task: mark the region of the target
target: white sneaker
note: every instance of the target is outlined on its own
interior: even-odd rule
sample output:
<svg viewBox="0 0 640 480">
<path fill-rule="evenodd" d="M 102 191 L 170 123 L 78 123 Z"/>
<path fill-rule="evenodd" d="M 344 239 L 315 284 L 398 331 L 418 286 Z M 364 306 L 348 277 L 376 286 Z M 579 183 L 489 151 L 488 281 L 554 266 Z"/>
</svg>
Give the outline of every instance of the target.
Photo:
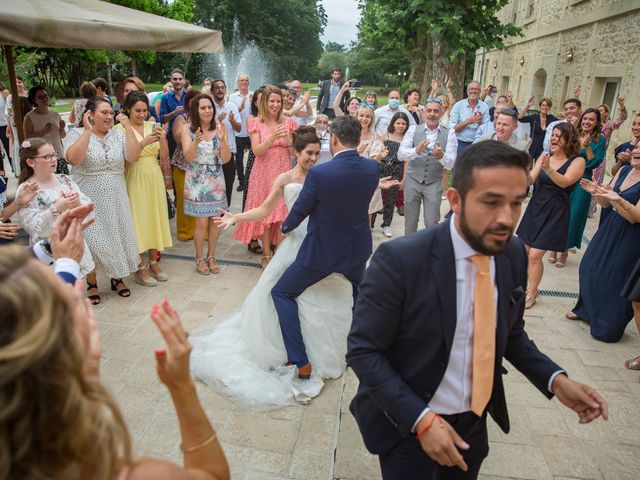
<svg viewBox="0 0 640 480">
<path fill-rule="evenodd" d="M 383 228 L 383 232 L 384 236 L 390 238 L 393 236 L 390 227 L 386 226 L 384 227 Z"/>
</svg>

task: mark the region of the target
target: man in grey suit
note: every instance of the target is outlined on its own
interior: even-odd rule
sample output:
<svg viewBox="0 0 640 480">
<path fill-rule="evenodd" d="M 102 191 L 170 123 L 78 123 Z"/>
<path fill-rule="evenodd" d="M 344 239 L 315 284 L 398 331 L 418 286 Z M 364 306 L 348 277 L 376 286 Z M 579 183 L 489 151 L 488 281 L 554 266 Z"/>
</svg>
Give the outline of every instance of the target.
<svg viewBox="0 0 640 480">
<path fill-rule="evenodd" d="M 444 111 L 439 98 L 428 98 L 425 104 L 425 108 L 421 113 L 422 123 L 409 128 L 400 147 L 398 157 L 402 161 L 409 162 L 405 168 L 401 187 L 404 192 L 405 234 L 416 232 L 420 210 L 422 203 L 425 227 L 429 227 L 438 223 L 440 219 L 440 209 L 442 198 L 442 183 L 443 169 L 452 170 L 455 162 L 458 143 L 454 130 L 440 124 Z"/>
<path fill-rule="evenodd" d="M 341 70 L 338 68 L 334 68 L 331 73 L 331 79 L 323 81 L 317 100 L 316 110 L 318 114 L 325 114 L 331 119 L 335 118 L 335 113 L 333 109 L 333 104 L 344 82 L 340 82 L 341 74 Z M 340 103 L 340 107 L 344 112 L 345 106 L 350 96 L 348 89 L 343 96 Z"/>
</svg>

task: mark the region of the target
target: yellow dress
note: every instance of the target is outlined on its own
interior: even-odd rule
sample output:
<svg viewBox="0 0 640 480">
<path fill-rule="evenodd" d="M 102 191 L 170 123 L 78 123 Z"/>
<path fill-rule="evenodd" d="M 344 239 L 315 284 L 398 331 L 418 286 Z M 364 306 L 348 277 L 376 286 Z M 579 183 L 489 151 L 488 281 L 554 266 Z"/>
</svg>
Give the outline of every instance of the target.
<svg viewBox="0 0 640 480">
<path fill-rule="evenodd" d="M 169 223 L 166 195 L 162 172 L 158 162 L 158 156 L 160 148 L 159 141 L 147 146 L 142 150 L 139 160 L 134 163 L 126 162 L 125 171 L 125 177 L 137 239 L 139 254 L 151 249 L 163 250 L 167 247 L 173 246 Z M 151 134 L 154 126 L 154 122 L 144 122 L 144 136 Z M 134 130 L 136 137 L 140 142 L 143 138 L 138 132 Z M 119 124 L 116 128 L 125 129 Z"/>
</svg>

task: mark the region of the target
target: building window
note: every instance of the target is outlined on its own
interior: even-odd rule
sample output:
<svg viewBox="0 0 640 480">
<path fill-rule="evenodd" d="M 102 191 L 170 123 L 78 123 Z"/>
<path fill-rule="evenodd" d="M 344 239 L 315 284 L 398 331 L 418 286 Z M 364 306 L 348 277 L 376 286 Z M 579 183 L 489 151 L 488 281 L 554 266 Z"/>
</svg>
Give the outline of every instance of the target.
<svg viewBox="0 0 640 480">
<path fill-rule="evenodd" d="M 523 25 L 525 25 L 535 21 L 535 0 L 528 0 L 526 10 L 524 13 L 524 18 Z"/>
</svg>

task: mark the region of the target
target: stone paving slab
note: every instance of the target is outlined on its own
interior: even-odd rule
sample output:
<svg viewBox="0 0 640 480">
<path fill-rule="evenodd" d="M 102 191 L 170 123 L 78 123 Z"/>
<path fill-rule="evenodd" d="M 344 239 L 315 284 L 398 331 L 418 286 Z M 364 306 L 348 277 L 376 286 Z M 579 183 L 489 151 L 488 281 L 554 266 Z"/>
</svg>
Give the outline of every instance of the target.
<svg viewBox="0 0 640 480">
<path fill-rule="evenodd" d="M 563 313 L 573 305 L 574 299 L 542 295 L 533 309 L 527 312 L 527 331 L 541 349 L 569 371 L 574 379 L 595 385 L 609 402 L 611 419 L 607 422 L 598 421 L 590 425 L 578 425 L 576 416 L 561 406 L 557 400 L 548 401 L 518 372 L 507 363 L 505 383 L 512 426 L 511 434 L 504 435 L 492 421 L 488 422 L 491 451 L 481 470 L 481 480 L 530 479 L 571 479 L 638 480 L 640 473 L 640 373 L 624 370 L 623 360 L 640 353 L 640 340 L 632 321 L 619 344 L 605 344 L 591 339 L 586 323 L 566 321 Z M 261 270 L 247 266 L 223 265 L 220 274 L 203 277 L 194 271 L 193 244 L 175 241 L 175 246 L 167 251 L 161 267 L 170 275 L 169 283 L 153 288 L 146 288 L 129 281 L 132 297 L 124 300 L 106 289 L 107 279 L 99 275 L 102 299 L 96 313 L 103 340 L 102 376 L 122 407 L 132 434 L 136 453 L 182 462 L 178 426 L 169 396 L 156 377 L 153 350 L 163 344 L 149 317 L 151 306 L 167 297 L 178 307 L 188 331 L 236 311 L 261 274 Z M 240 408 L 203 385 L 197 385 L 203 405 L 221 440 L 231 467 L 232 478 L 246 480 L 305 479 L 338 480 L 374 480 L 380 478 L 377 458 L 367 453 L 348 405 L 357 389 L 357 377 L 348 369 L 339 380 L 328 381 L 323 391 L 311 404 L 264 411 Z M 579 253 L 570 255 L 566 269 L 557 269 L 546 263 L 542 289 L 577 294 Z M 219 258 L 256 263 L 261 259 L 231 239 L 231 231 L 221 233 L 217 254 Z M 403 233 L 402 218 L 395 217 L 392 229 L 397 237 Z M 386 240 L 377 225 L 373 233 L 375 246 Z M 591 238 L 598 224 L 589 219 L 586 235 Z M 239 196 L 235 191 L 231 211 L 239 211 Z M 443 213 L 449 210 L 445 201 Z"/>
</svg>

